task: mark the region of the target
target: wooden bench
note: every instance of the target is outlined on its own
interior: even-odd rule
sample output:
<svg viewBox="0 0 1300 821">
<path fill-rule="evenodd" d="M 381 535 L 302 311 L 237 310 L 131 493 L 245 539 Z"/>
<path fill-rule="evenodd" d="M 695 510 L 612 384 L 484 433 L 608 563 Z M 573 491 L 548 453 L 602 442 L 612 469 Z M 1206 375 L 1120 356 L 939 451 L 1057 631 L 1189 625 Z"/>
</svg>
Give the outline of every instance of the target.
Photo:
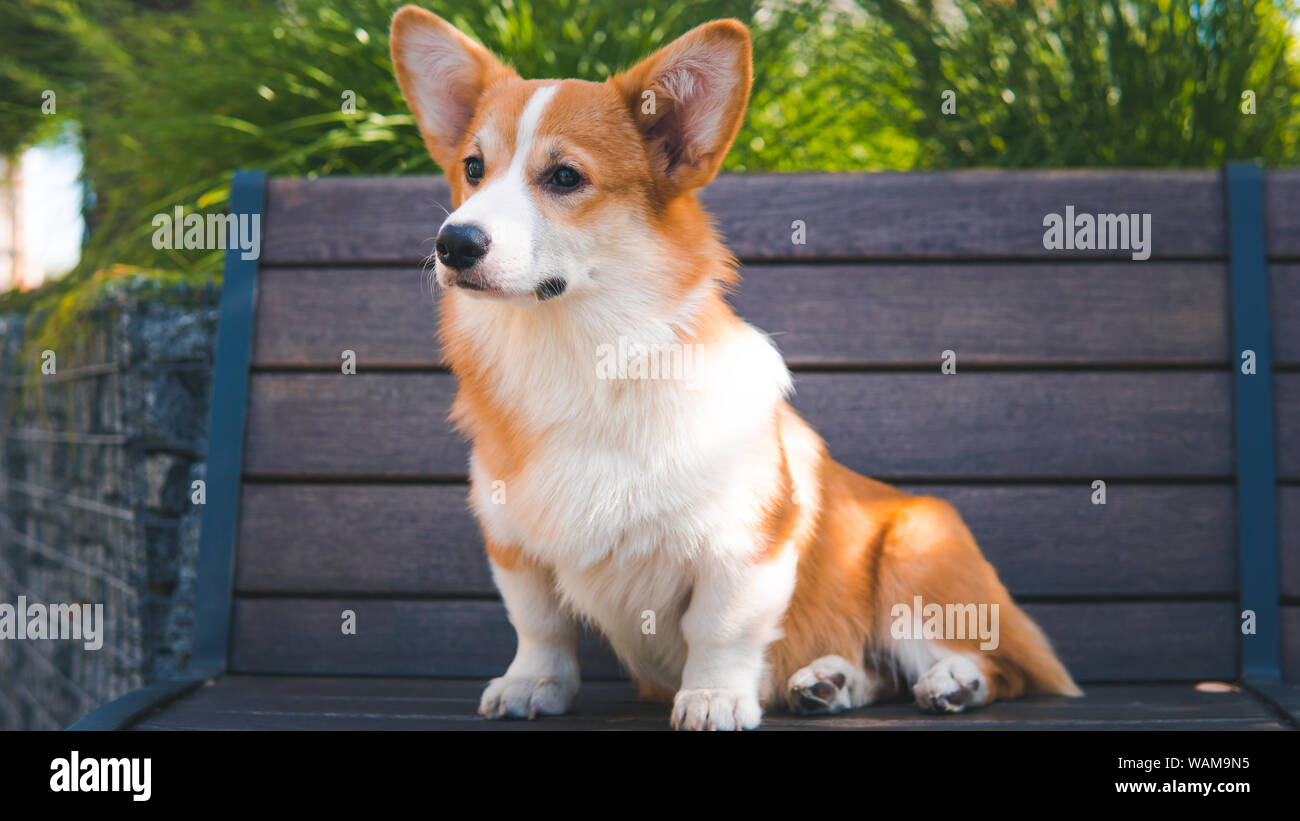
<svg viewBox="0 0 1300 821">
<path fill-rule="evenodd" d="M 796 406 L 825 436 L 838 460 L 866 474 L 949 499 L 959 508 L 1009 588 L 1047 631 L 1088 697 L 1027 699 L 957 716 L 929 717 L 902 701 L 817 720 L 770 713 L 766 728 L 991 727 L 1294 729 L 1300 678 L 1300 213 L 1300 171 L 1234 166 L 1222 172 L 990 172 L 723 176 L 702 193 L 744 269 L 738 313 L 773 335 L 796 374 Z M 210 435 L 193 675 L 132 693 L 87 716 L 73 728 L 668 728 L 666 707 L 638 702 L 609 651 L 591 635 L 582 650 L 585 685 L 572 716 L 531 722 L 488 722 L 473 714 L 484 681 L 503 672 L 515 646 L 465 501 L 466 445 L 443 421 L 455 387 L 436 346 L 433 298 L 422 270 L 448 194 L 437 177 L 280 179 L 244 172 L 234 177 L 232 212 L 264 215 L 261 261 L 227 258 Z M 1152 258 L 1134 262 L 1129 252 L 1045 250 L 1046 213 L 1150 213 Z M 1254 349 L 1256 374 L 1240 374 L 1240 352 Z M 957 373 L 941 374 L 943 351 L 955 351 Z M 1244 608 L 1255 611 L 1255 634 L 1242 635 Z M 357 374 L 342 374 L 341 356 L 356 354 Z M 1206 681 L 1236 682 L 1225 693 L 1195 686 Z M 355 613 L 356 635 L 342 632 L 343 611 Z M 804 221 L 806 243 L 792 243 L 795 220 Z M 1105 505 L 1094 503 L 1098 480 L 1105 482 Z"/>
</svg>

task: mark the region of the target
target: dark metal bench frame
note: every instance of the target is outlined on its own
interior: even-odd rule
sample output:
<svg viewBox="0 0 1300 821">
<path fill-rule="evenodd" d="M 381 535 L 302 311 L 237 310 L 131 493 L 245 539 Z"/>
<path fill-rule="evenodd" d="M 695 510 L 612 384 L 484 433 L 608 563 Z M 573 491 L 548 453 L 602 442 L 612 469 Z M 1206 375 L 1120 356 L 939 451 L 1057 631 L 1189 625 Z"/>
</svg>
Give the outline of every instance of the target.
<svg viewBox="0 0 1300 821">
<path fill-rule="evenodd" d="M 1241 644 L 1240 682 L 1255 695 L 1300 724 L 1300 689 L 1283 683 L 1280 626 L 1280 579 L 1272 357 L 1262 168 L 1254 163 L 1239 163 L 1225 168 L 1234 351 L 1238 357 L 1247 349 L 1256 352 L 1256 373 L 1244 375 L 1239 363 L 1234 365 L 1240 605 L 1256 614 L 1256 633 Z M 180 698 L 228 670 L 241 475 L 259 260 L 245 260 L 233 246 L 226 256 L 213 384 L 206 477 L 207 502 L 203 514 L 195 613 L 196 634 L 190 674 L 138 689 L 95 710 L 68 728 L 75 730 L 123 730 L 152 710 Z M 237 171 L 231 180 L 230 213 L 264 216 L 268 176 L 262 171 Z"/>
</svg>

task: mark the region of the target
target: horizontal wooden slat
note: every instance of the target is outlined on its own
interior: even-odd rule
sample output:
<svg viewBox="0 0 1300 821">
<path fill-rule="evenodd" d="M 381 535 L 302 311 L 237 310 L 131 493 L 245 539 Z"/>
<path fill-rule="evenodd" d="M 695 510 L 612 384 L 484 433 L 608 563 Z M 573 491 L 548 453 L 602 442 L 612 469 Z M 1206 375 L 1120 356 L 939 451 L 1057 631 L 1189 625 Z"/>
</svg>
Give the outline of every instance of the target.
<svg viewBox="0 0 1300 821">
<path fill-rule="evenodd" d="M 1300 479 L 1300 372 L 1274 373 L 1275 407 L 1275 423 L 1277 430 L 1277 470 L 1279 477 L 1287 479 Z"/>
<path fill-rule="evenodd" d="M 448 374 L 281 374 L 253 373 L 250 380 L 250 405 L 244 464 L 246 474 L 405 476 L 409 475 L 464 475 L 468 472 L 467 447 L 445 421 L 455 392 L 454 377 Z"/>
<path fill-rule="evenodd" d="M 500 675 L 513 656 L 514 636 L 501 603 L 482 601 L 428 601 L 277 599 L 236 599 L 234 612 L 231 671 L 237 673 L 463 676 L 482 677 Z M 1229 678 L 1236 675 L 1238 623 L 1233 603 L 1147 603 L 1143 604 L 1038 604 L 1025 607 L 1052 639 L 1066 665 L 1079 681 L 1124 681 Z M 618 675 L 616 661 L 603 643 L 593 638 L 583 648 L 584 677 L 600 678 Z M 344 636 L 340 629 L 342 611 L 350 609 L 356 613 L 357 634 Z"/>
<path fill-rule="evenodd" d="M 1284 679 L 1288 682 L 1300 685 L 1300 606 L 1288 606 L 1281 608 L 1281 635 L 1283 659 Z"/>
<path fill-rule="evenodd" d="M 730 248 L 740 259 L 947 259 L 975 257 L 1065 259 L 1073 256 L 1130 259 L 1130 252 L 1044 250 L 1044 216 L 1074 206 L 1076 213 L 1150 213 L 1152 258 L 1223 258 L 1226 250 L 1221 173 L 1214 171 L 960 171 L 858 174 L 773 174 L 725 175 L 703 190 L 702 201 L 716 217 Z M 262 259 L 265 264 L 417 262 L 431 253 L 433 239 L 449 204 L 445 181 L 437 177 L 335 177 L 314 180 L 285 178 L 271 180 Z M 806 228 L 806 243 L 792 243 L 792 222 L 802 220 Z"/>
<path fill-rule="evenodd" d="M 1300 598 L 1300 486 L 1290 485 L 1279 485 L 1278 492 L 1280 583 L 1281 595 Z"/>
<path fill-rule="evenodd" d="M 421 262 L 433 252 L 433 241 L 450 205 L 449 187 L 441 176 L 382 177 L 276 178 L 269 180 L 265 232 L 261 258 L 264 265 L 311 263 Z"/>
<path fill-rule="evenodd" d="M 139 722 L 133 729 L 161 730 L 261 729 L 266 730 L 466 730 L 501 731 L 600 730 L 668 730 L 667 706 L 638 699 L 635 687 L 623 682 L 584 682 L 570 714 L 531 721 L 490 721 L 476 716 L 484 681 L 457 679 L 232 675 L 224 677 Z M 764 730 L 857 730 L 870 729 L 1007 730 L 1075 729 L 1282 730 L 1278 717 L 1247 691 L 1201 692 L 1190 684 L 1100 684 L 1089 686 L 1085 698 L 1035 697 L 999 702 L 962 715 L 928 715 L 919 712 L 904 696 L 835 716 L 797 717 L 782 710 L 769 711 L 763 718 Z"/>
<path fill-rule="evenodd" d="M 1154 262 L 1139 269 L 1109 263 L 863 264 L 750 264 L 734 302 L 741 316 L 771 335 L 792 365 L 932 363 L 946 350 L 955 350 L 961 363 L 1153 363 L 1222 362 L 1228 359 L 1226 268 L 1222 263 Z M 259 284 L 259 302 L 253 362 L 261 366 L 310 366 L 338 368 L 342 350 L 355 350 L 361 370 L 370 365 L 437 365 L 440 361 L 430 283 L 416 266 L 390 268 L 275 268 L 265 271 Z"/>
<path fill-rule="evenodd" d="M 750 266 L 734 302 L 740 315 L 772 335 L 788 360 L 795 364 L 898 363 L 936 363 L 944 350 L 953 350 L 961 363 L 1128 363 L 1221 361 L 1228 352 L 1226 268 L 1218 263 L 1154 263 L 1141 269 L 1098 263 L 1005 263 L 997 264 L 819 265 L 814 267 Z"/>
<path fill-rule="evenodd" d="M 513 655 L 515 636 L 499 601 L 433 601 L 345 599 L 244 599 L 234 601 L 230 672 L 269 672 L 359 675 L 500 676 Z M 589 633 L 584 636 L 580 657 L 584 678 L 606 679 L 623 677 L 619 663 L 602 640 Z M 356 616 L 356 634 L 342 633 L 343 612 L 351 610 Z"/>
<path fill-rule="evenodd" d="M 827 440 L 838 459 L 856 470 L 882 477 L 1036 477 L 1229 476 L 1233 470 L 1228 372 L 968 372 L 944 375 L 935 373 L 808 373 L 797 375 L 795 404 Z M 452 375 L 442 373 L 322 374 L 255 373 L 252 378 L 245 470 L 253 475 L 458 476 L 466 472 L 467 448 L 444 421 L 454 389 Z M 1279 383 L 1299 383 L 1295 375 L 1281 375 Z"/>
<path fill-rule="evenodd" d="M 266 269 L 260 277 L 256 327 L 252 360 L 256 366 L 320 366 L 339 367 L 343 350 L 356 351 L 359 371 L 376 364 L 437 366 L 443 364 L 436 336 L 437 322 L 433 285 L 417 266 L 382 268 Z"/>
<path fill-rule="evenodd" d="M 1273 357 L 1276 364 L 1294 365 L 1300 362 L 1300 265 L 1290 264 L 1275 264 L 1270 266 L 1270 320 L 1273 343 Z"/>
<path fill-rule="evenodd" d="M 1295 208 L 1300 199 L 1300 168 L 1267 170 L 1264 175 L 1264 187 L 1266 242 L 1269 256 L 1275 258 L 1300 258 L 1300 209 Z"/>
<path fill-rule="evenodd" d="M 1234 494 L 1231 485 L 1183 486 L 1109 485 L 1106 506 L 1092 504 L 1089 484 L 1073 486 L 909 486 L 905 489 L 949 499 L 962 512 L 985 553 L 1016 596 L 1232 594 L 1236 589 Z M 459 485 L 245 485 L 236 586 L 241 592 L 421 595 L 446 594 L 491 595 L 495 592 L 483 554 L 480 533 L 466 503 L 466 487 Z"/>
<path fill-rule="evenodd" d="M 245 592 L 299 592 L 419 594 L 493 594 L 494 589 L 483 552 L 481 538 L 466 500 L 466 485 L 275 485 L 245 484 L 243 491 L 235 588 Z"/>
</svg>

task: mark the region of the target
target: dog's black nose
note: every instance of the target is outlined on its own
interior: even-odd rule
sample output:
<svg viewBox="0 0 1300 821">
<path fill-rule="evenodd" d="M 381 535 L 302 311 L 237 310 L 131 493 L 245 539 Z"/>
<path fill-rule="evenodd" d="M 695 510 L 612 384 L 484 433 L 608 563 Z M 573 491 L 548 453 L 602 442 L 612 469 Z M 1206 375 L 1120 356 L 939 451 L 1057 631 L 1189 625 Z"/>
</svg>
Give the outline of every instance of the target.
<svg viewBox="0 0 1300 821">
<path fill-rule="evenodd" d="M 472 223 L 464 225 L 450 225 L 443 228 L 436 239 L 435 248 L 438 259 L 446 266 L 458 271 L 468 270 L 482 257 L 487 253 L 490 241 L 486 233 Z"/>
</svg>

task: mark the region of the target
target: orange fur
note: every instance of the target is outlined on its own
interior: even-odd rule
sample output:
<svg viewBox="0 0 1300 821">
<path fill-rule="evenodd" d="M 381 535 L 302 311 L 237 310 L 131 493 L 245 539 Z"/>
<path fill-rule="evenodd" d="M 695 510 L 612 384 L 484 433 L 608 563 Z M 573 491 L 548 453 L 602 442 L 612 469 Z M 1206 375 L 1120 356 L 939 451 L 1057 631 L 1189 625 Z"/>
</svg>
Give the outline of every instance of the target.
<svg viewBox="0 0 1300 821">
<path fill-rule="evenodd" d="M 921 596 L 926 602 L 998 604 L 1000 613 L 1000 644 L 994 651 L 981 651 L 978 639 L 937 640 L 948 649 L 970 653 L 988 678 L 994 698 L 1011 698 L 1026 692 L 1077 695 L 1081 693 L 1052 651 L 1042 632 L 1014 602 L 955 510 L 940 499 L 909 494 L 855 473 L 831 459 L 819 438 L 809 457 L 819 466 L 815 504 L 801 506 L 809 524 L 795 548 L 799 551 L 798 582 L 784 622 L 784 637 L 770 647 L 768 659 L 774 681 L 782 682 L 810 661 L 830 654 L 863 661 L 869 667 L 887 665 L 892 606 Z M 781 422 L 811 432 L 791 408 Z"/>
<path fill-rule="evenodd" d="M 505 571 L 514 571 L 519 565 L 521 560 L 529 561 L 524 555 L 522 549 L 517 546 L 502 546 L 485 539 L 485 550 L 491 562 Z"/>
<path fill-rule="evenodd" d="M 946 649 L 969 654 L 985 674 L 995 699 L 1030 692 L 1080 694 L 1037 626 L 1013 601 L 955 510 L 942 500 L 909 494 L 857 474 L 832 460 L 820 438 L 788 403 L 780 404 L 759 449 L 771 466 L 770 481 L 761 501 L 763 538 L 753 547 L 752 563 L 774 562 L 788 549 L 797 551 L 796 584 L 782 623 L 783 636 L 767 648 L 768 705 L 778 703 L 779 689 L 795 671 L 824 656 L 840 655 L 890 677 L 891 607 L 919 596 L 928 602 L 997 604 L 1000 611 L 1000 644 L 994 651 L 980 651 L 977 640 L 938 640 Z M 673 81 L 662 74 L 686 37 L 604 84 L 561 80 L 539 126 L 535 152 L 572 166 L 594 182 L 588 196 L 561 204 L 538 199 L 542 218 L 569 226 L 597 225 L 611 211 L 639 216 L 672 266 L 658 296 L 665 314 L 678 310 L 690 295 L 706 294 L 678 329 L 679 342 L 707 347 L 720 344 L 743 325 L 724 298 L 738 280 L 736 265 L 693 192 L 715 175 L 739 127 L 751 82 L 747 32 L 742 24 L 724 20 L 691 33 L 713 48 L 743 50 L 742 83 L 721 114 L 727 126 L 719 142 L 676 157 L 664 134 L 679 125 Z M 545 431 L 509 407 L 509 398 L 498 394 L 492 370 L 478 355 L 462 314 L 464 295 L 454 291 L 441 299 L 441 337 L 444 353 L 460 385 L 450 418 L 471 440 L 487 475 L 510 482 L 540 458 L 533 447 Z M 456 88 L 473 113 L 454 142 L 425 134 L 432 155 L 447 172 L 455 206 L 474 193 L 458 166 L 468 155 L 483 156 L 488 181 L 503 170 L 514 149 L 516 122 L 541 81 L 524 81 L 477 45 L 471 47 L 478 73 Z M 536 305 L 536 315 L 537 329 L 564 325 L 564 300 Z M 507 572 L 522 562 L 520 547 L 487 544 L 490 560 Z M 648 118 L 636 114 L 647 88 L 658 96 L 658 110 Z M 433 15 L 402 12 L 394 26 L 395 56 L 399 27 Z M 671 700 L 672 693 L 650 682 L 641 682 L 645 696 Z M 398 77 L 411 100 L 411 71 L 398 60 Z"/>
</svg>

